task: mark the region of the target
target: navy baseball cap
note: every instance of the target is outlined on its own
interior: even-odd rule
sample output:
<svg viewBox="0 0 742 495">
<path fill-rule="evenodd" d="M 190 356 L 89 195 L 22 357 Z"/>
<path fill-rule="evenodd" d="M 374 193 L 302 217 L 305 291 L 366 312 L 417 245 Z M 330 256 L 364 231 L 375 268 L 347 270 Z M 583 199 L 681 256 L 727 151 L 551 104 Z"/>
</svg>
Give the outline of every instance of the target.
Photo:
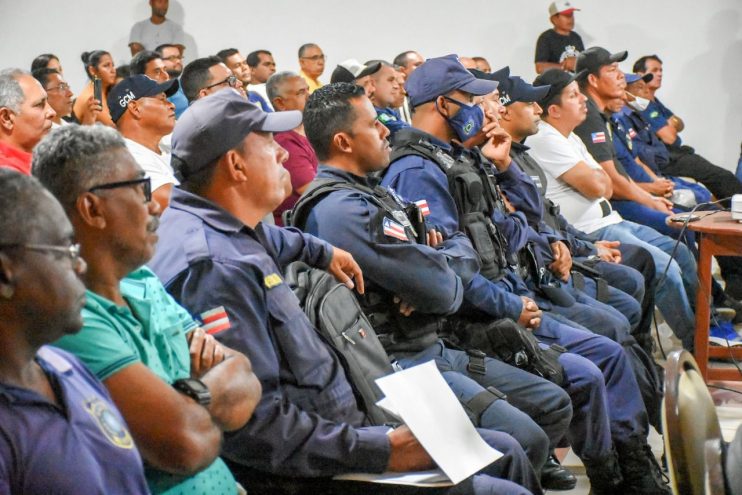
<svg viewBox="0 0 742 495">
<path fill-rule="evenodd" d="M 650 82 L 653 78 L 653 73 L 647 73 L 642 76 L 638 74 L 632 73 L 625 73 L 626 84 L 631 84 L 642 80 L 646 83 Z"/>
<path fill-rule="evenodd" d="M 597 74 L 601 67 L 626 60 L 629 52 L 623 51 L 612 54 L 604 48 L 596 46 L 589 48 L 578 54 L 576 62 L 575 72 L 586 71 L 584 77 L 588 74 Z"/>
<path fill-rule="evenodd" d="M 405 88 L 409 98 L 411 108 L 433 100 L 439 96 L 447 94 L 455 90 L 460 90 L 478 96 L 489 94 L 497 89 L 497 81 L 478 79 L 463 66 L 456 55 L 452 54 L 442 57 L 429 59 L 409 75 L 405 84 Z"/>
<path fill-rule="evenodd" d="M 499 100 L 504 107 L 516 102 L 538 102 L 546 96 L 550 89 L 550 85 L 539 86 L 537 87 L 530 84 L 518 76 L 509 76 L 509 67 L 506 67 L 507 71 L 502 69 L 496 72 L 489 74 L 473 69 L 469 70 L 478 78 L 498 81 Z"/>
<path fill-rule="evenodd" d="M 298 111 L 287 111 L 266 113 L 259 107 L 248 101 L 243 95 L 233 88 L 227 88 L 195 101 L 180 117 L 176 122 L 172 137 L 172 166 L 181 178 L 185 179 L 210 165 L 229 150 L 236 147 L 251 131 L 280 132 L 296 128 L 302 122 L 302 113 Z"/>
<path fill-rule="evenodd" d="M 554 68 L 545 71 L 534 79 L 533 86 L 550 86 L 548 92 L 537 102 L 546 114 L 548 106 L 557 96 L 561 94 L 565 87 L 586 74 L 586 70 L 575 74 L 560 69 Z"/>
<path fill-rule="evenodd" d="M 126 77 L 112 88 L 107 97 L 107 101 L 111 118 L 115 122 L 123 115 L 127 108 L 129 102 L 144 97 L 148 97 L 155 96 L 162 93 L 169 97 L 176 93 L 179 87 L 178 79 L 171 79 L 163 83 L 158 83 L 147 76 L 142 74 Z"/>
</svg>

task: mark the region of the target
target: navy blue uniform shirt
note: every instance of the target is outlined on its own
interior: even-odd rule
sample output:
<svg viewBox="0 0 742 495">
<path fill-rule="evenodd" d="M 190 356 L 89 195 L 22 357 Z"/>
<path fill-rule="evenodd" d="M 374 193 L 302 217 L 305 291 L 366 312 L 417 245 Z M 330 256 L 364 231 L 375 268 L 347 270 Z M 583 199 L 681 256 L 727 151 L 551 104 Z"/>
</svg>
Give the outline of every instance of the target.
<svg viewBox="0 0 742 495">
<path fill-rule="evenodd" d="M 144 475 L 142 461 L 126 425 L 104 386 L 72 355 L 62 350 L 44 346 L 37 352 L 36 360 L 50 382 L 59 404 L 55 405 L 34 391 L 0 383 L 0 493 L 78 495 L 109 493 L 114 494 L 144 494 L 149 493 Z"/>
<path fill-rule="evenodd" d="M 332 258 L 332 246 L 298 230 L 260 224 L 253 230 L 211 201 L 175 188 L 169 207 L 162 216 L 157 252 L 150 265 L 176 300 L 195 315 L 223 306 L 231 326 L 215 335 L 222 343 L 247 355 L 262 386 L 262 397 L 250 421 L 242 429 L 225 435 L 224 456 L 232 461 L 275 474 L 295 476 L 327 476 L 350 471 L 381 472 L 387 466 L 390 450 L 384 427 L 361 428 L 366 416 L 360 411 L 342 366 L 333 352 L 320 338 L 304 314 L 296 297 L 283 280 L 282 271 L 291 262 L 297 260 L 324 269 Z"/>
</svg>

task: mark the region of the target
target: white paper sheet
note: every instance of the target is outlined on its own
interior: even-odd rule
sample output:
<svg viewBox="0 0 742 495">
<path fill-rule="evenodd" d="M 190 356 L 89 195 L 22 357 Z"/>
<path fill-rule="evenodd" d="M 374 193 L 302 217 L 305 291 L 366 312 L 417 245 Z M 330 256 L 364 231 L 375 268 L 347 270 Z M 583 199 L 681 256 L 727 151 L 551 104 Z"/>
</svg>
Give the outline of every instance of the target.
<svg viewBox="0 0 742 495">
<path fill-rule="evenodd" d="M 439 487 L 452 486 L 453 484 L 445 474 L 439 469 L 435 470 L 405 473 L 387 472 L 380 474 L 358 473 L 352 473 L 334 476 L 334 479 L 341 480 L 359 481 L 401 485 L 409 485 L 427 487 Z"/>
<path fill-rule="evenodd" d="M 443 378 L 433 361 L 425 363 L 378 379 L 377 383 L 388 400 L 436 463 L 455 485 L 500 458 L 502 454 L 488 445 L 477 432 L 463 408 Z"/>
</svg>

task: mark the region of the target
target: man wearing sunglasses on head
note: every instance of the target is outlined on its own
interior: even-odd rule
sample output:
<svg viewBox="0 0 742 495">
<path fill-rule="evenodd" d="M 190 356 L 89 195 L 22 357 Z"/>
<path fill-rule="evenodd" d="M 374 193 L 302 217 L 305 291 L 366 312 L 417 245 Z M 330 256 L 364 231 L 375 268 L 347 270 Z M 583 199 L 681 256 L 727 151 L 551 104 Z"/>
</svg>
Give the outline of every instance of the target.
<svg viewBox="0 0 742 495">
<path fill-rule="evenodd" d="M 154 255 L 160 206 L 153 201 L 150 180 L 128 151 L 122 137 L 113 130 L 99 126 L 66 126 L 55 131 L 34 150 L 34 173 L 59 200 L 73 225 L 89 268 L 83 278 L 87 291 L 83 315 L 83 329 L 77 334 L 64 337 L 55 344 L 79 357 L 104 384 L 120 409 L 145 463 L 145 477 L 152 493 L 187 493 L 236 494 L 237 485 L 225 464 L 218 458 L 223 432 L 238 429 L 248 421 L 260 396 L 260 385 L 247 358 L 216 342 L 207 331 L 218 329 L 202 314 L 203 327 L 169 296 L 155 275 L 143 265 Z"/>
</svg>

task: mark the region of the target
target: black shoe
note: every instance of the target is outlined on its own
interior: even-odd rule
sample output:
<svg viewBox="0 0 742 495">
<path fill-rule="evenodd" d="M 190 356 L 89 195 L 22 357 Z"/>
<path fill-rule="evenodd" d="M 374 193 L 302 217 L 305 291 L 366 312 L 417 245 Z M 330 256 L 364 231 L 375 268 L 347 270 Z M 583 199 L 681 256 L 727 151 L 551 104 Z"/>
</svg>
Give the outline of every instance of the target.
<svg viewBox="0 0 742 495">
<path fill-rule="evenodd" d="M 621 493 L 621 485 L 623 481 L 623 477 L 615 451 L 611 450 L 604 458 L 594 460 L 582 459 L 586 470 L 586 474 L 590 482 L 590 495 L 615 495 Z"/>
<path fill-rule="evenodd" d="M 649 446 L 646 444 L 632 448 L 618 449 L 620 466 L 624 478 L 621 493 L 625 495 L 673 495 L 662 470 Z"/>
<path fill-rule="evenodd" d="M 735 325 L 742 323 L 742 303 L 738 300 L 727 294 L 724 300 L 723 305 L 728 307 L 736 311 L 736 314 L 731 321 Z"/>
<path fill-rule="evenodd" d="M 562 491 L 571 490 L 575 488 L 577 480 L 573 473 L 561 465 L 554 455 L 550 455 L 543 467 L 541 473 L 541 485 L 546 490 Z"/>
</svg>

